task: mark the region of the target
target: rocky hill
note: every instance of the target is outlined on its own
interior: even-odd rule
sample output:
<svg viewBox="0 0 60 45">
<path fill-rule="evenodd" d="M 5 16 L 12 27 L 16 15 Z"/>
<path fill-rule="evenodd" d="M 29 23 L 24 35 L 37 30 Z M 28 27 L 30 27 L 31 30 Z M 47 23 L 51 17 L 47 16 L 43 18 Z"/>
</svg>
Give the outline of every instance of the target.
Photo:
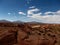
<svg viewBox="0 0 60 45">
<path fill-rule="evenodd" d="M 3 23 L 1 21 L 0 26 L 0 45 L 60 45 L 60 24 L 46 24 L 36 23 L 34 24 L 33 22 L 33 25 L 30 21 L 30 23 L 13 23 L 15 22 L 11 23 L 13 22 Z"/>
</svg>

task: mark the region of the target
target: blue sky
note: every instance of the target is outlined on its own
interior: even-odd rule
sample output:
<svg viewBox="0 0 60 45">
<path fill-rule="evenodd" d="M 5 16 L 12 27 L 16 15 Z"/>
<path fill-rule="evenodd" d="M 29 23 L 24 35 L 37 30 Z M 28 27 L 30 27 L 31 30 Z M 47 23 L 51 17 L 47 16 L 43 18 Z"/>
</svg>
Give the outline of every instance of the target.
<svg viewBox="0 0 60 45">
<path fill-rule="evenodd" d="M 60 0 L 0 0 L 0 20 L 7 20 L 14 21 L 18 20 L 23 21 L 32 21 L 45 22 L 52 23 L 56 22 L 56 23 L 60 23 L 60 19 L 59 21 L 60 16 L 59 17 L 60 13 Z M 33 10 L 35 11 L 32 11 Z M 30 13 L 29 14 L 29 12 L 30 12 Z M 31 16 L 30 17 L 30 15 L 31 15 Z M 57 21 L 57 20 L 58 20 L 58 21 Z"/>
</svg>

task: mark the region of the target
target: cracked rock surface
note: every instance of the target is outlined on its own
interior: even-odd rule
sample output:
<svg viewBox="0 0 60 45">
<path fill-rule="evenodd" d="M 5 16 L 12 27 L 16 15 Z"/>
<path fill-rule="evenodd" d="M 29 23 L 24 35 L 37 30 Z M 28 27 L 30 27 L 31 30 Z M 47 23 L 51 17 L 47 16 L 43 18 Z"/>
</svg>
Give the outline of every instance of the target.
<svg viewBox="0 0 60 45">
<path fill-rule="evenodd" d="M 26 23 L 22 24 L 12 23 L 8 23 L 8 26 L 7 23 L 0 23 L 0 45 L 60 45 L 60 24 L 32 24 Z"/>
</svg>

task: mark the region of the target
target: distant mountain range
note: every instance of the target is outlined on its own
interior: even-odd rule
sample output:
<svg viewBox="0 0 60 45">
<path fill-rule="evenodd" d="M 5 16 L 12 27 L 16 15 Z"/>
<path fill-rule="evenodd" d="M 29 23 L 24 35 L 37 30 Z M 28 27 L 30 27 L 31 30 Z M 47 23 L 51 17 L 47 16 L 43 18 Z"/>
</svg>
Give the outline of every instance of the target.
<svg viewBox="0 0 60 45">
<path fill-rule="evenodd" d="M 0 23 L 11 23 L 11 21 L 5 20 L 0 20 Z"/>
<path fill-rule="evenodd" d="M 0 23 L 27 23 L 32 24 L 41 23 L 39 22 L 34 21 L 30 22 L 24 22 L 17 20 L 19 21 L 13 21 L 13 22 L 6 20 L 0 20 Z"/>
<path fill-rule="evenodd" d="M 16 23 L 20 24 L 18 23 L 23 24 L 25 23 L 30 24 L 58 24 L 56 23 L 48 23 L 38 22 L 34 21 L 30 22 L 24 22 L 19 20 L 15 21 L 11 21 L 5 20 L 0 20 L 0 23 Z"/>
</svg>

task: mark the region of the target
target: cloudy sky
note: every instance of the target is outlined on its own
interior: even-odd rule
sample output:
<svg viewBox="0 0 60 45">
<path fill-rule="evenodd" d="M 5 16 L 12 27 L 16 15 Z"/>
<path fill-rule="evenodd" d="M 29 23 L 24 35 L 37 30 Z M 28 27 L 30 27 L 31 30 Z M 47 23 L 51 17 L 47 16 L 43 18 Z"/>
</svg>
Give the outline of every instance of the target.
<svg viewBox="0 0 60 45">
<path fill-rule="evenodd" d="M 60 0 L 0 0 L 0 20 L 7 20 L 14 21 L 18 20 L 27 22 L 34 21 L 48 23 L 60 23 Z"/>
</svg>

